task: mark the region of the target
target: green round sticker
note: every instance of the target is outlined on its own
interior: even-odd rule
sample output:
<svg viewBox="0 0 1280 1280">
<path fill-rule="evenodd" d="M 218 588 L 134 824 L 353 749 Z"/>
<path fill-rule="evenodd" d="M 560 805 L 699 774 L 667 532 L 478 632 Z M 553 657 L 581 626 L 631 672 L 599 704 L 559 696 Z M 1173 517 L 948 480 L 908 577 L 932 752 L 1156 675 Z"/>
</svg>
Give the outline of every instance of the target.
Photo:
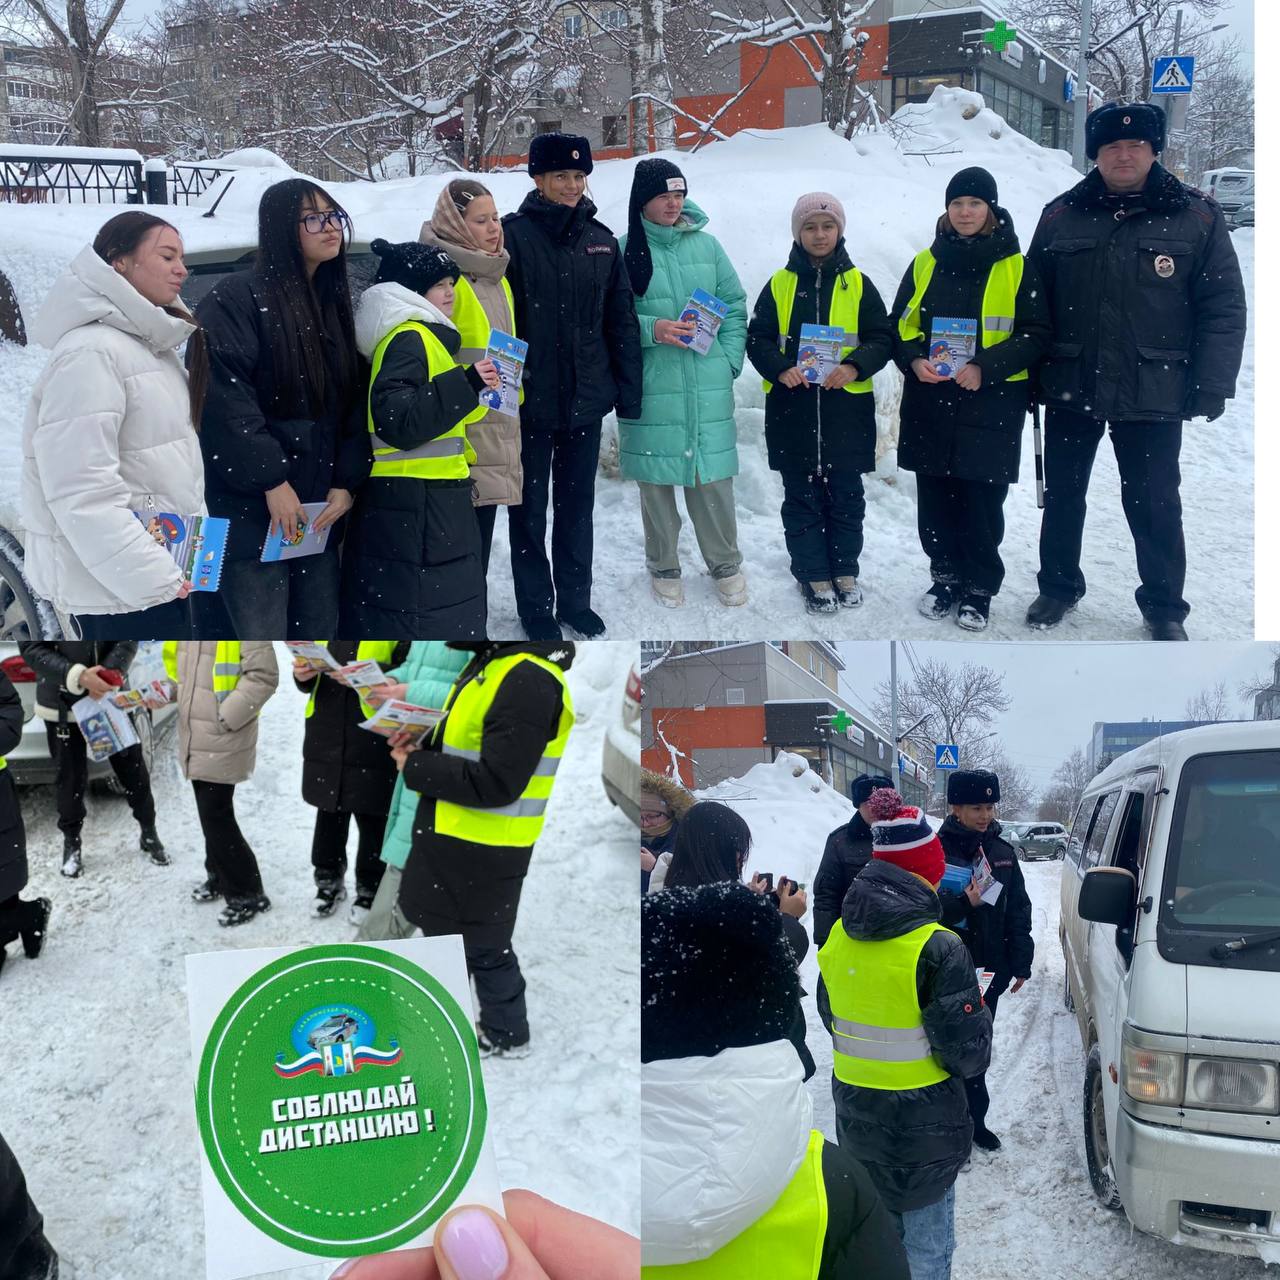
<svg viewBox="0 0 1280 1280">
<path fill-rule="evenodd" d="M 471 1021 L 441 984 L 418 966 L 388 951 L 355 945 L 325 945 L 298 951 L 269 963 L 238 989 L 218 1015 L 205 1043 L 196 1083 L 197 1118 L 206 1155 L 224 1191 L 243 1215 L 267 1235 L 298 1250 L 321 1256 L 351 1256 L 388 1250 L 415 1238 L 445 1213 L 469 1180 L 482 1144 L 488 1115 Z"/>
</svg>

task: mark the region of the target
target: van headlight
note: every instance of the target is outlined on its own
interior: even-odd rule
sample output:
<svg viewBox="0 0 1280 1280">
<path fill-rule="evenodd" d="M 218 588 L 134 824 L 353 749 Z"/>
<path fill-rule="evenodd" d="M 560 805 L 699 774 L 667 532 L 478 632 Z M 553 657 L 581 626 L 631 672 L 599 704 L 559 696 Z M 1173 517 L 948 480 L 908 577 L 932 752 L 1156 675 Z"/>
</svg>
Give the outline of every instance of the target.
<svg viewBox="0 0 1280 1280">
<path fill-rule="evenodd" d="M 1140 1047 L 1125 1041 L 1122 1046 L 1122 1085 L 1126 1093 L 1136 1101 L 1156 1105 L 1178 1106 L 1182 1103 L 1183 1087 L 1183 1055 L 1176 1052 L 1156 1050 Z"/>
<path fill-rule="evenodd" d="M 1280 1082 L 1275 1064 L 1248 1060 L 1190 1057 L 1187 1061 L 1185 1103 L 1186 1107 L 1260 1114 L 1276 1114 L 1280 1107 Z"/>
</svg>

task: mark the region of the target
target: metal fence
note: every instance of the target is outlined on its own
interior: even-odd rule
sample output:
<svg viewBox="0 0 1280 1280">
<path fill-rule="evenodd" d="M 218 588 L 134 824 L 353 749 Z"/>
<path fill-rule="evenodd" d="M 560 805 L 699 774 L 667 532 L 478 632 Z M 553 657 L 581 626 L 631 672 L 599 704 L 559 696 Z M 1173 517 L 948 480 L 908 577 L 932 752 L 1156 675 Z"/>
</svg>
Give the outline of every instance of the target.
<svg viewBox="0 0 1280 1280">
<path fill-rule="evenodd" d="M 138 160 L 111 160 L 88 156 L 77 157 L 73 150 L 65 158 L 42 155 L 6 155 L 0 158 L 0 201 L 12 203 L 144 203 L 143 163 Z"/>
<path fill-rule="evenodd" d="M 223 176 L 232 173 L 233 169 L 193 163 L 173 163 L 168 170 L 168 195 L 170 203 L 188 205 L 200 197 Z"/>
</svg>

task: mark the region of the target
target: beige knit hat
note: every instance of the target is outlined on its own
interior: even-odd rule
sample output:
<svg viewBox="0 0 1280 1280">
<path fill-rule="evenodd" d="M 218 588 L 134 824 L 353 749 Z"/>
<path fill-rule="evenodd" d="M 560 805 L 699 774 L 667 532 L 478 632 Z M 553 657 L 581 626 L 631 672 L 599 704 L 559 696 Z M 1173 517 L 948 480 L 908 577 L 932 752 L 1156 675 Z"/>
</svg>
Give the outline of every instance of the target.
<svg viewBox="0 0 1280 1280">
<path fill-rule="evenodd" d="M 844 209 L 840 201 L 830 193 L 822 192 L 813 192 L 801 196 L 795 204 L 791 217 L 791 225 L 794 239 L 798 242 L 801 227 L 808 216 L 820 212 L 829 214 L 836 220 L 841 236 L 845 235 L 846 217 Z"/>
</svg>

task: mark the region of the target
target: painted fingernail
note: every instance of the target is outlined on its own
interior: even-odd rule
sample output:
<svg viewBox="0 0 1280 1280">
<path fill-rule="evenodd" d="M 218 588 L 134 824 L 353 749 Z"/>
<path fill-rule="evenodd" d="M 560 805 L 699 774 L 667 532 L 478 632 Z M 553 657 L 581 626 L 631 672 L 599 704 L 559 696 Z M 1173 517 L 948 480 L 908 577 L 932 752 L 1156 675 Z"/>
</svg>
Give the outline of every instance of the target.
<svg viewBox="0 0 1280 1280">
<path fill-rule="evenodd" d="M 509 1254 L 503 1237 L 495 1221 L 484 1211 L 477 1209 L 465 1209 L 452 1216 L 444 1226 L 439 1241 L 439 1246 L 461 1280 L 501 1280 L 509 1265 Z"/>
<path fill-rule="evenodd" d="M 349 1260 L 332 1273 L 330 1280 L 340 1280 L 340 1278 L 351 1274 L 358 1260 Z"/>
</svg>

